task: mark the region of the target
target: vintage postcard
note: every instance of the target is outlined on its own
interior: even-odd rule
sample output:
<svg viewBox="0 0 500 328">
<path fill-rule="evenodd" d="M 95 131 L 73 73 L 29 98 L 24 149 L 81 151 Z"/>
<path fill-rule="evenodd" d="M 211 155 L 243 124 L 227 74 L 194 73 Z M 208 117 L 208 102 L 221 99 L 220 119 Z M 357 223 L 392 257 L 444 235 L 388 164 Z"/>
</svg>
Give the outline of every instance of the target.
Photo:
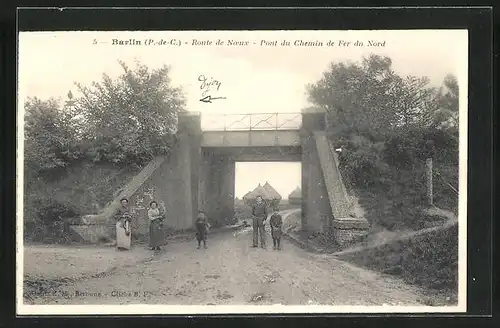
<svg viewBox="0 0 500 328">
<path fill-rule="evenodd" d="M 468 41 L 467 30 L 281 31 L 123 31 L 19 32 L 17 228 L 17 314 L 189 314 L 276 313 L 392 313 L 466 312 L 467 71 Z"/>
</svg>

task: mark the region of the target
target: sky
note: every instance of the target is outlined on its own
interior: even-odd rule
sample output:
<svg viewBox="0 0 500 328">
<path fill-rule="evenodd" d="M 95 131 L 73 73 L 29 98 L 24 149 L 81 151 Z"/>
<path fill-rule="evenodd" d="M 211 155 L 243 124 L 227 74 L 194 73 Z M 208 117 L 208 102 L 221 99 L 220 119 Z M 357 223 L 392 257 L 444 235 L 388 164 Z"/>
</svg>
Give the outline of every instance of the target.
<svg viewBox="0 0 500 328">
<path fill-rule="evenodd" d="M 20 116 L 24 101 L 28 97 L 47 99 L 52 97 L 65 99 L 69 90 L 78 97 L 74 82 L 90 85 L 94 81 L 100 81 L 103 73 L 115 78 L 122 72 L 118 59 L 133 67 L 135 59 L 154 69 L 168 64 L 171 68 L 171 79 L 173 85 L 182 87 L 186 96 L 187 110 L 202 113 L 202 128 L 206 127 L 211 115 L 238 113 L 293 113 L 309 106 L 305 85 L 318 81 L 332 61 L 358 61 L 372 53 L 392 57 L 394 71 L 402 75 L 428 76 L 433 85 L 439 86 L 447 74 L 452 73 L 458 77 L 460 85 L 466 86 L 467 40 L 467 30 L 431 30 L 375 31 L 176 31 L 134 32 L 21 32 L 19 38 L 19 80 L 18 91 Z M 283 195 L 287 195 L 300 184 L 300 163 L 246 163 L 238 166 L 236 173 L 236 196 L 240 197 L 259 183 L 265 183 L 266 179 Z M 204 76 L 208 82 L 216 79 L 218 87 L 213 83 L 208 93 L 213 97 L 224 97 L 209 104 L 198 101 L 204 96 L 199 76 Z M 324 46 L 294 46 L 294 41 L 305 42 L 322 41 Z M 228 45 L 228 40 L 239 41 L 250 41 L 248 46 Z M 112 44 L 118 41 L 134 40 L 142 44 L 130 45 Z M 368 47 L 368 41 L 385 42 L 384 46 Z M 258 169 L 259 179 L 248 173 Z M 279 46 L 283 40 L 290 42 L 290 46 Z M 340 46 L 339 41 L 351 42 L 346 46 Z M 364 42 L 364 46 L 354 46 L 356 41 Z M 326 46 L 329 41 L 335 41 L 335 46 Z M 214 44 L 219 38 L 225 45 Z M 212 45 L 200 45 L 207 41 L 212 41 Z M 193 40 L 197 40 L 198 45 L 193 45 Z M 147 40 L 153 40 L 151 45 Z"/>
</svg>

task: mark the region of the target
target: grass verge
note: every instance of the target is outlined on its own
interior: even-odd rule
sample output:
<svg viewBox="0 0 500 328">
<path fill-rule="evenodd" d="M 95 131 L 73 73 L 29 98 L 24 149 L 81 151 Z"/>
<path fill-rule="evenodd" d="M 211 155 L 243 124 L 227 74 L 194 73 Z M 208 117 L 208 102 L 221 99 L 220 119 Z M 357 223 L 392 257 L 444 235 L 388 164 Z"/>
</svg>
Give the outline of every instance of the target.
<svg viewBox="0 0 500 328">
<path fill-rule="evenodd" d="M 363 267 L 386 274 L 401 277 L 406 283 L 421 286 L 431 297 L 425 302 L 434 305 L 456 303 L 458 291 L 458 223 L 450 222 L 440 227 L 430 228 L 406 238 L 402 237 L 384 244 L 367 248 L 362 248 L 358 250 L 337 253 L 338 258 L 354 264 Z"/>
</svg>

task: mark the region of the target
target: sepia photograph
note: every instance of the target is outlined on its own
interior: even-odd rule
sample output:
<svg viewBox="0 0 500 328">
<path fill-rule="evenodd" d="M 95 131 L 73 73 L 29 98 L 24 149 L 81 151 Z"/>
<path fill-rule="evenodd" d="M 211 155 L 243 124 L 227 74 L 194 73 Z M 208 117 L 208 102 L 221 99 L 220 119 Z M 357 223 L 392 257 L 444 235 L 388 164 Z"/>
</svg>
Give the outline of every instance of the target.
<svg viewBox="0 0 500 328">
<path fill-rule="evenodd" d="M 85 31 L 19 32 L 18 41 L 17 198 L 17 279 L 16 292 L 17 314 L 182 314 L 271 313 L 434 313 L 466 312 L 467 234 L 467 138 L 468 30 L 314 30 L 248 31 Z"/>
</svg>

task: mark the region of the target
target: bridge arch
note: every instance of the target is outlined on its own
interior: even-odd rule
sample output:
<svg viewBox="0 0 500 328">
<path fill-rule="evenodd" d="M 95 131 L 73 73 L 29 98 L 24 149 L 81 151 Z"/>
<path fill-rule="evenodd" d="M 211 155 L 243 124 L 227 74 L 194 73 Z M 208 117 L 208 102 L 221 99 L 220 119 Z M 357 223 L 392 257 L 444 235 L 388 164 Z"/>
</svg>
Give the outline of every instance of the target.
<svg viewBox="0 0 500 328">
<path fill-rule="evenodd" d="M 164 224 L 174 229 L 192 229 L 199 208 L 205 210 L 209 217 L 223 219 L 233 217 L 234 211 L 235 166 L 236 161 L 301 161 L 302 217 L 302 229 L 310 231 L 332 231 L 338 244 L 345 246 L 367 233 L 368 225 L 366 219 L 353 216 L 350 199 L 343 184 L 336 155 L 326 137 L 324 113 L 310 112 L 304 113 L 236 114 L 239 125 L 230 122 L 231 115 L 223 115 L 216 125 L 202 128 L 202 116 L 198 113 L 187 112 L 179 116 L 177 136 L 178 141 L 168 156 L 158 156 L 124 186 L 119 194 L 102 213 L 83 217 L 80 223 L 71 228 L 87 241 L 96 242 L 102 237 L 113 238 L 114 223 L 112 217 L 118 208 L 122 197 L 128 198 L 136 218 L 132 223 L 134 233 L 147 236 L 149 223 L 145 204 L 154 199 L 164 206 L 167 219 Z"/>
<path fill-rule="evenodd" d="M 302 167 L 302 228 L 311 231 L 324 231 L 334 226 L 337 218 L 341 219 L 349 216 L 347 212 L 349 206 L 338 168 L 334 163 L 334 159 L 325 136 L 325 114 L 314 113 L 269 113 L 220 115 L 218 119 L 213 114 L 211 120 L 216 119 L 215 124 L 206 124 L 207 120 L 202 124 L 204 117 L 198 114 L 181 115 L 179 122 L 181 143 L 189 145 L 191 152 L 191 170 L 190 174 L 191 178 L 191 203 L 190 208 L 193 219 L 199 208 L 205 210 L 209 217 L 224 219 L 234 217 L 235 163 L 242 161 L 291 161 L 300 162 Z M 323 170 L 336 171 L 325 175 Z M 331 162 L 322 165 L 322 160 Z"/>
</svg>

